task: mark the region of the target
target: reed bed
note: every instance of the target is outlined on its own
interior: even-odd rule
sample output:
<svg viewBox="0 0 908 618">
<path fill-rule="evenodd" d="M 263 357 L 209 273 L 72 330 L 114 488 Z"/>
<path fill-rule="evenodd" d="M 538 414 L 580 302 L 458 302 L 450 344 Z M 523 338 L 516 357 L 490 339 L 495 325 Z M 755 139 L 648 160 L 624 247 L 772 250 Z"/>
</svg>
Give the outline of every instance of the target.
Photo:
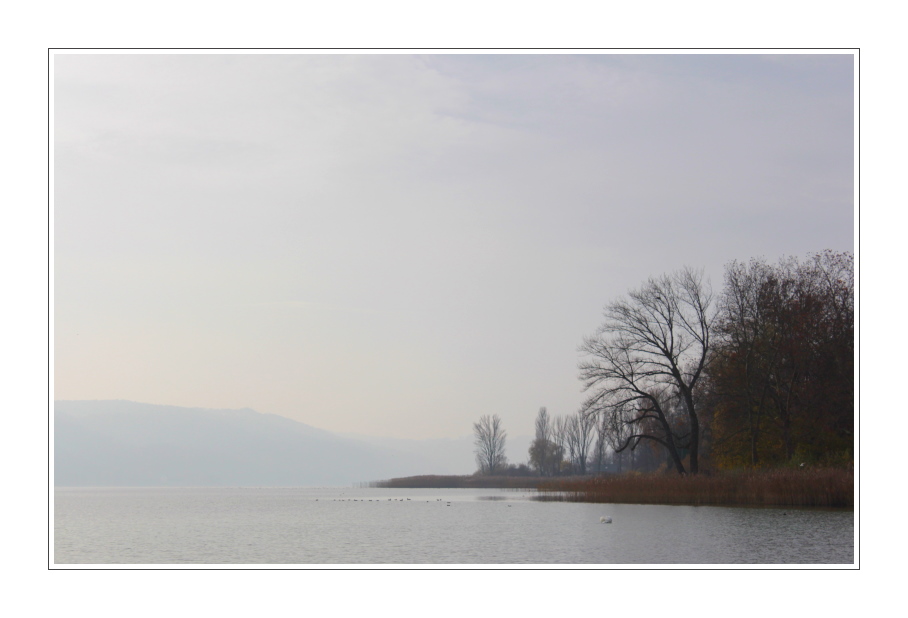
<svg viewBox="0 0 908 618">
<path fill-rule="evenodd" d="M 682 476 L 678 475 L 636 474 L 565 480 L 554 479 L 539 484 L 539 500 L 614 503 L 810 507 L 854 507 L 854 471 L 828 468 L 802 470 L 783 469 L 767 471 L 730 472 L 713 475 Z"/>
</svg>

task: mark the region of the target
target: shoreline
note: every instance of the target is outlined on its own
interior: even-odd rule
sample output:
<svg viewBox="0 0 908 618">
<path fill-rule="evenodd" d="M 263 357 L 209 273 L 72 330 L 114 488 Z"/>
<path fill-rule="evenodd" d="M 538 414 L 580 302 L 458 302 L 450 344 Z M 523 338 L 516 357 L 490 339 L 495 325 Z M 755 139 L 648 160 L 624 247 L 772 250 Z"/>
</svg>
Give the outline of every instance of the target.
<svg viewBox="0 0 908 618">
<path fill-rule="evenodd" d="M 832 468 L 812 469 L 778 469 L 754 471 L 739 471 L 691 476 L 631 473 L 619 475 L 553 478 L 549 477 L 514 477 L 426 475 L 371 482 L 362 486 L 378 488 L 462 488 L 535 489 L 540 493 L 535 499 L 544 501 L 721 506 L 854 508 L 854 470 Z"/>
</svg>

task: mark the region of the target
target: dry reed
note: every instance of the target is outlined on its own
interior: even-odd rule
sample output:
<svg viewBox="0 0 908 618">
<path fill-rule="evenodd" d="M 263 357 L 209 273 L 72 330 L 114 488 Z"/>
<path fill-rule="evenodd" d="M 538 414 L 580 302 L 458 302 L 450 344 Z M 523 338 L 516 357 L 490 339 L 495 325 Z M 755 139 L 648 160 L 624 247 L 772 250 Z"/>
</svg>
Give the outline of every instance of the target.
<svg viewBox="0 0 908 618">
<path fill-rule="evenodd" d="M 801 507 L 854 507 L 854 475 L 852 470 L 826 468 L 801 470 L 784 469 L 765 471 L 731 472 L 713 475 L 654 475 L 632 474 L 569 480 L 552 480 L 539 484 L 540 500 L 654 504 L 778 506 Z"/>
</svg>

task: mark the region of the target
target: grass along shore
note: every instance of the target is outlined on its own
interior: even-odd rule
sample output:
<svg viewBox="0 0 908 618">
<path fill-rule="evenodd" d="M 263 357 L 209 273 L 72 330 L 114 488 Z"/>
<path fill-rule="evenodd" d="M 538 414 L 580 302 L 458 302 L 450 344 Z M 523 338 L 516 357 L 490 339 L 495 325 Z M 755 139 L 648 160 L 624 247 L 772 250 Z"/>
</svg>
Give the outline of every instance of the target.
<svg viewBox="0 0 908 618">
<path fill-rule="evenodd" d="M 627 475 L 605 476 L 561 481 L 554 479 L 539 484 L 539 499 L 587 502 L 652 504 L 817 507 L 854 508 L 854 470 L 826 468 L 801 470 L 782 469 L 763 471 L 728 472 L 711 475 Z"/>
<path fill-rule="evenodd" d="M 400 478 L 369 483 L 368 487 L 391 488 L 491 488 L 538 489 L 538 500 L 608 503 L 750 506 L 817 507 L 854 508 L 854 471 L 829 467 L 803 470 L 786 469 L 726 472 L 708 475 L 627 474 L 590 477 L 549 478 L 545 477 L 440 476 L 432 475 Z"/>
</svg>

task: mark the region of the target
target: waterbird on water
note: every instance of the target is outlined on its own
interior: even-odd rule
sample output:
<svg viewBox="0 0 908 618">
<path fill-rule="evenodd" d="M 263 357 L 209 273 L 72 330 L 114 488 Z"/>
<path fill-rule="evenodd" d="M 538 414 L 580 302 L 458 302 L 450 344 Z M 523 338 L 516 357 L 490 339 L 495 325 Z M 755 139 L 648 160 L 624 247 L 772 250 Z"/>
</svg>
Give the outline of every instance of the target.
<svg viewBox="0 0 908 618">
<path fill-rule="evenodd" d="M 608 523 L 608 524 L 612 523 L 612 519 L 611 517 L 603 516 L 600 519 L 600 523 Z"/>
</svg>

